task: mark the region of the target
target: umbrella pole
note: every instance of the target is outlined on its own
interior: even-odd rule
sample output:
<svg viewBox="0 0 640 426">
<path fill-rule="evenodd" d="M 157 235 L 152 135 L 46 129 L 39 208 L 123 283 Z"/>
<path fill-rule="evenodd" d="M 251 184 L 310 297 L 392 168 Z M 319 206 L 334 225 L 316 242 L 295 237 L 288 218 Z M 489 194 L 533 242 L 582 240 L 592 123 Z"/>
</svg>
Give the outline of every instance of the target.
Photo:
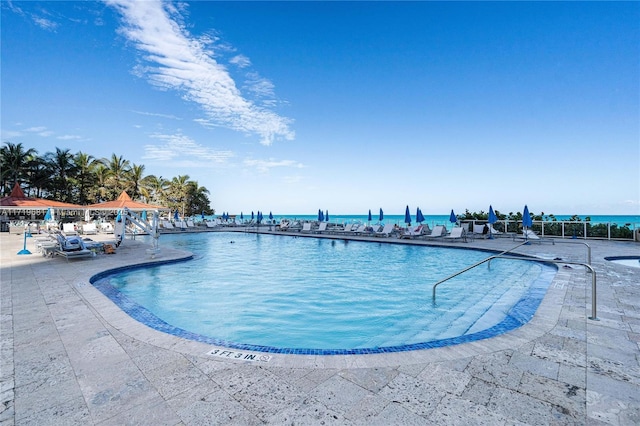
<svg viewBox="0 0 640 426">
<path fill-rule="evenodd" d="M 19 255 L 28 255 L 32 254 L 28 249 L 27 251 L 26 244 L 27 233 L 25 230 L 24 235 L 24 241 L 23 250 L 21 250 L 16 254 Z"/>
</svg>

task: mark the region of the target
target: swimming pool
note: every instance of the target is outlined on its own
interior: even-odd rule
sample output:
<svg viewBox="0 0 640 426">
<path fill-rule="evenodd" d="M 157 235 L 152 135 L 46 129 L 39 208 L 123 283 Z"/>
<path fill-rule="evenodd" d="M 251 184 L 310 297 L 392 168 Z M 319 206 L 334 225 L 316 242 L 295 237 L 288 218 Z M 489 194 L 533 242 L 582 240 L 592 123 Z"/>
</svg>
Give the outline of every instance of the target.
<svg viewBox="0 0 640 426">
<path fill-rule="evenodd" d="M 388 352 L 442 346 L 490 337 L 518 327 L 531 318 L 545 293 L 556 269 L 536 262 L 494 259 L 490 268 L 479 267 L 439 287 L 437 305 L 431 302 L 431 286 L 440 279 L 489 256 L 486 252 L 453 248 L 419 247 L 395 244 L 234 233 L 200 233 L 162 236 L 162 243 L 195 253 L 194 260 L 151 267 L 135 268 L 95 277 L 91 282 L 133 317 L 161 331 L 213 344 L 248 350 L 286 353 L 323 354 Z"/>
</svg>

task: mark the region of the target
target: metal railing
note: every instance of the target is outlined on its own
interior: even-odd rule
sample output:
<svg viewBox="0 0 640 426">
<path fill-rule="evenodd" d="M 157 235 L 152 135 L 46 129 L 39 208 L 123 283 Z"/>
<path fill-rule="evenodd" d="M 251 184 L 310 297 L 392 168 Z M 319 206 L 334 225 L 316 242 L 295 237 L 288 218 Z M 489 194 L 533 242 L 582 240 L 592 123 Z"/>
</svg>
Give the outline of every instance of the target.
<svg viewBox="0 0 640 426">
<path fill-rule="evenodd" d="M 489 261 L 497 256 L 506 254 L 512 251 L 521 246 L 529 243 L 529 241 L 525 241 L 513 247 L 502 252 L 497 255 L 491 256 L 468 267 L 441 280 L 434 284 L 432 292 L 432 296 L 433 302 L 435 302 L 436 296 L 436 287 L 441 284 L 470 270 L 484 263 Z"/>
<path fill-rule="evenodd" d="M 597 281 L 596 272 L 590 264 L 582 262 L 559 260 L 550 260 L 537 258 L 523 255 L 524 256 L 514 256 L 506 255 L 507 252 L 516 248 L 515 247 L 497 255 L 494 255 L 475 264 L 434 284 L 433 289 L 432 302 L 435 303 L 436 297 L 436 287 L 440 284 L 465 272 L 493 259 L 500 258 L 514 260 L 521 260 L 541 262 L 546 263 L 565 264 L 580 265 L 586 267 L 591 274 L 592 280 L 592 314 L 587 318 L 591 320 L 598 321 L 597 312 Z"/>
</svg>

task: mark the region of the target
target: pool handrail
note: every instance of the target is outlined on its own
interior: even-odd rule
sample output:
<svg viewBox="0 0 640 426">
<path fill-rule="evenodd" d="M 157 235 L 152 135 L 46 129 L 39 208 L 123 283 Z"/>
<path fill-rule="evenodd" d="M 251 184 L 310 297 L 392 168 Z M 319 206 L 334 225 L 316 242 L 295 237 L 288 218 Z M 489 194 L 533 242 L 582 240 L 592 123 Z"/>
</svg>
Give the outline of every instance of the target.
<svg viewBox="0 0 640 426">
<path fill-rule="evenodd" d="M 584 262 L 561 260 L 552 260 L 533 257 L 524 255 L 520 256 L 514 256 L 506 255 L 504 251 L 502 254 L 494 255 L 467 268 L 435 284 L 433 288 L 433 298 L 432 302 L 435 303 L 436 287 L 439 284 L 462 273 L 493 259 L 500 258 L 514 260 L 523 260 L 541 262 L 546 263 L 567 264 L 584 266 L 591 273 L 592 279 L 592 312 L 588 319 L 596 321 L 600 321 L 597 315 L 597 278 L 595 269 L 589 264 Z"/>
<path fill-rule="evenodd" d="M 435 304 L 436 296 L 436 287 L 442 283 L 447 281 L 484 263 L 489 261 L 497 256 L 505 254 L 512 251 L 521 246 L 529 243 L 529 241 L 525 241 L 496 255 L 491 256 L 457 272 L 439 281 L 433 285 L 432 294 L 432 299 Z"/>
</svg>

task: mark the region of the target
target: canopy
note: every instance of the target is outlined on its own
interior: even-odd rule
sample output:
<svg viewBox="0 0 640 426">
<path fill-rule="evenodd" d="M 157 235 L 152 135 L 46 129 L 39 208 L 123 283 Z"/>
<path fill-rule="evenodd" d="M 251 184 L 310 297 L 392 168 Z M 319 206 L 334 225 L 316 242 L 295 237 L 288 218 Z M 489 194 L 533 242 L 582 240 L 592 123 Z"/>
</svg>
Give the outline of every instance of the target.
<svg viewBox="0 0 640 426">
<path fill-rule="evenodd" d="M 170 211 L 170 209 L 166 207 L 154 205 L 133 201 L 127 193 L 124 190 L 116 200 L 99 203 L 86 206 L 84 208 L 92 210 L 105 210 L 114 211 L 126 208 L 132 211 L 159 210 Z"/>
<path fill-rule="evenodd" d="M 0 208 L 4 211 L 26 212 L 27 211 L 46 211 L 50 208 L 65 210 L 81 210 L 86 207 L 74 204 L 39 198 L 26 197 L 19 184 L 16 183 L 10 195 L 0 199 Z"/>
</svg>

